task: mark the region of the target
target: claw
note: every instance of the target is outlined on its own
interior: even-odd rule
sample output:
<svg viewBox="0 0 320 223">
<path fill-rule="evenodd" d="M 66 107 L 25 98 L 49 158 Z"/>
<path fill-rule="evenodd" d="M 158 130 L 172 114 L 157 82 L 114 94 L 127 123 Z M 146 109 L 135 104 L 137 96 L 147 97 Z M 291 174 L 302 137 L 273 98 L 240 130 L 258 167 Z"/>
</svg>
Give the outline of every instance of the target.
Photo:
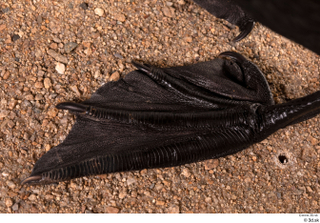
<svg viewBox="0 0 320 223">
<path fill-rule="evenodd" d="M 147 73 L 151 72 L 150 68 L 147 66 L 143 64 L 139 63 L 135 61 L 130 62 L 138 69 L 142 71 Z"/>
<path fill-rule="evenodd" d="M 64 103 L 59 103 L 56 107 L 57 109 L 61 109 L 68 110 L 75 113 L 86 113 L 88 106 L 82 104 L 70 102 L 62 102 Z"/>
<path fill-rule="evenodd" d="M 242 27 L 240 27 L 241 33 L 231 41 L 234 42 L 234 43 L 239 41 L 245 38 L 252 30 L 254 26 L 255 22 L 251 21 L 249 21 Z"/>
<path fill-rule="evenodd" d="M 31 184 L 35 183 L 38 184 L 42 178 L 42 177 L 41 175 L 37 175 L 35 176 L 31 176 L 25 179 L 21 182 L 22 186 L 24 184 Z"/>
</svg>

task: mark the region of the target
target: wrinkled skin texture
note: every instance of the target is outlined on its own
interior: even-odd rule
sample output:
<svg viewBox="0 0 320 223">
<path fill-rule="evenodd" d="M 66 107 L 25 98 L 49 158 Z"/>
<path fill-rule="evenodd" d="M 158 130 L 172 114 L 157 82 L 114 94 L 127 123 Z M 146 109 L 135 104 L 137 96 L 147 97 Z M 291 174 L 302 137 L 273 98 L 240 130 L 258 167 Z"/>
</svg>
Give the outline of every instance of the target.
<svg viewBox="0 0 320 223">
<path fill-rule="evenodd" d="M 259 69 L 240 54 L 232 52 L 224 52 L 216 59 L 210 61 L 188 66 L 168 68 L 158 68 L 137 63 L 133 63 L 139 69 L 130 73 L 123 79 L 116 82 L 109 82 L 97 90 L 90 99 L 80 104 L 69 102 L 57 104 L 57 109 L 65 109 L 77 114 L 76 122 L 65 141 L 53 148 L 37 161 L 30 176 L 21 183 L 26 184 L 46 184 L 70 179 L 85 176 L 115 172 L 175 166 L 228 155 L 236 153 L 257 142 L 261 141 L 279 129 L 315 116 L 320 110 L 320 92 L 279 105 L 275 105 L 267 82 Z"/>
</svg>

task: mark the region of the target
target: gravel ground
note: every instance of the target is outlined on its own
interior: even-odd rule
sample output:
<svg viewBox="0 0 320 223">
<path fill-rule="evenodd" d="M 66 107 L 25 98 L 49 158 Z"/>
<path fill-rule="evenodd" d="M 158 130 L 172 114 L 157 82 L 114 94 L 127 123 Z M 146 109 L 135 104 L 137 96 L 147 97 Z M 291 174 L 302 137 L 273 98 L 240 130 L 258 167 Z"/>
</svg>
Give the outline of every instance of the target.
<svg viewBox="0 0 320 223">
<path fill-rule="evenodd" d="M 279 131 L 263 141 L 237 154 L 223 158 L 171 168 L 145 170 L 88 177 L 46 186 L 21 186 L 19 182 L 30 174 L 34 164 L 46 151 L 62 142 L 74 124 L 74 115 L 55 109 L 56 104 L 63 101 L 79 101 L 87 99 L 101 85 L 111 80 L 116 80 L 134 69 L 130 62 L 134 59 L 158 66 L 173 66 L 190 64 L 215 58 L 219 53 L 229 50 L 240 52 L 258 65 L 266 75 L 277 104 L 300 97 L 319 90 L 319 56 L 257 24 L 250 36 L 239 43 L 234 44 L 230 42 L 238 33 L 238 28 L 214 17 L 189 0 L 168 1 L 160 0 L 85 1 L 89 4 L 76 0 L 44 0 L 24 1 L 2 0 L 0 4 L 0 199 L 0 213 L 54 212 L 65 213 L 127 213 L 134 212 L 149 213 L 195 213 L 199 212 L 218 213 L 273 213 L 320 212 L 320 157 L 319 116 Z"/>
</svg>

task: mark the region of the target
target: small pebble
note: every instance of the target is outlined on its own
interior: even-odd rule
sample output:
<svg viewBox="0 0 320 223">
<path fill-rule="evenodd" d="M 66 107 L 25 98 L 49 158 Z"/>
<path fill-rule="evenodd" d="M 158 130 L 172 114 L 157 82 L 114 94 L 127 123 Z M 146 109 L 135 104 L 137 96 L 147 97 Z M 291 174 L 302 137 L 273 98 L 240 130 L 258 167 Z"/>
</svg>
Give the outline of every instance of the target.
<svg viewBox="0 0 320 223">
<path fill-rule="evenodd" d="M 60 74 L 64 74 L 65 72 L 65 65 L 63 63 L 59 63 L 59 61 L 56 65 L 55 70 L 56 68 L 56 71 Z"/>
<path fill-rule="evenodd" d="M 5 203 L 7 207 L 11 207 L 13 204 L 13 202 L 11 198 L 6 198 L 5 201 Z"/>
<path fill-rule="evenodd" d="M 101 74 L 100 70 L 96 70 L 94 74 L 94 78 L 96 79 L 100 77 L 101 75 Z"/>
<path fill-rule="evenodd" d="M 62 63 L 67 64 L 68 62 L 68 61 L 67 57 L 64 56 L 59 53 L 55 52 L 55 51 L 51 49 L 46 52 L 57 61 Z"/>
<path fill-rule="evenodd" d="M 127 193 L 126 191 L 121 191 L 119 194 L 119 198 L 122 199 L 126 197 Z"/>
<path fill-rule="evenodd" d="M 41 25 L 43 21 L 42 17 L 43 16 L 39 15 L 36 20 L 39 26 L 40 25 Z"/>
<path fill-rule="evenodd" d="M 2 10 L 3 13 L 7 13 L 11 10 L 9 9 L 11 8 L 7 7 L 3 9 Z"/>
<path fill-rule="evenodd" d="M 94 11 L 96 15 L 101 16 L 103 16 L 104 12 L 104 10 L 100 8 L 96 8 Z"/>
<path fill-rule="evenodd" d="M 44 81 L 44 86 L 46 89 L 50 88 L 52 84 L 51 85 L 51 80 L 49 78 L 45 78 Z"/>
<path fill-rule="evenodd" d="M 12 98 L 8 105 L 8 108 L 11 110 L 13 110 L 17 103 L 17 100 L 13 99 Z"/>
<path fill-rule="evenodd" d="M 1 31 L 5 29 L 6 29 L 6 24 L 1 24 L 0 27 L 0 31 Z"/>
<path fill-rule="evenodd" d="M 44 77 L 42 76 L 46 73 L 42 70 L 39 70 L 38 72 L 38 76 L 40 77 Z"/>
<path fill-rule="evenodd" d="M 164 7 L 162 10 L 164 15 L 171 18 L 174 17 L 174 9 L 171 7 Z"/>
<path fill-rule="evenodd" d="M 166 5 L 170 7 L 174 4 L 173 3 L 169 1 L 165 3 L 167 4 Z"/>
<path fill-rule="evenodd" d="M 163 201 L 158 201 L 157 199 L 156 204 L 156 205 L 160 206 L 164 206 L 165 204 L 165 202 Z"/>
<path fill-rule="evenodd" d="M 137 192 L 136 191 L 132 191 L 130 195 L 131 197 L 136 198 L 137 196 Z"/>
<path fill-rule="evenodd" d="M 0 118 L 2 118 L 6 117 L 9 112 L 4 110 L 0 110 Z"/>
<path fill-rule="evenodd" d="M 40 193 L 40 190 L 38 189 L 32 189 L 32 192 L 38 194 Z"/>
<path fill-rule="evenodd" d="M 36 82 L 34 86 L 39 89 L 43 88 L 43 83 L 39 81 L 37 82 Z"/>
<path fill-rule="evenodd" d="M 119 53 L 115 53 L 114 56 L 120 59 L 123 59 L 123 56 L 120 54 Z"/>
<path fill-rule="evenodd" d="M 71 182 L 69 186 L 69 187 L 73 189 L 77 189 L 78 186 L 76 186 L 78 185 L 73 182 Z"/>
<path fill-rule="evenodd" d="M 37 95 L 36 93 L 35 100 L 38 101 L 43 99 L 43 95 L 38 93 Z"/>
<path fill-rule="evenodd" d="M 76 85 L 72 85 L 71 87 L 70 85 L 70 89 L 75 92 L 78 97 L 82 96 L 81 95 Z"/>
<path fill-rule="evenodd" d="M 118 213 L 120 210 L 118 208 L 112 207 L 107 207 L 106 210 L 107 213 Z"/>
<path fill-rule="evenodd" d="M 19 39 L 20 39 L 20 36 L 16 34 L 15 33 L 12 37 L 12 41 L 14 42 Z"/>
<path fill-rule="evenodd" d="M 12 207 L 12 211 L 18 211 L 19 207 L 18 203 L 15 203 Z"/>
<path fill-rule="evenodd" d="M 15 123 L 11 120 L 9 120 L 7 124 L 9 128 L 13 128 L 15 125 Z M 9 154 L 10 156 L 10 151 Z M 12 152 L 11 151 L 11 153 L 12 153 Z"/>
<path fill-rule="evenodd" d="M 219 163 L 219 160 L 217 159 L 210 159 L 205 161 L 204 160 L 205 170 L 211 170 L 217 167 L 218 167 Z"/>
<path fill-rule="evenodd" d="M 130 185 L 137 182 L 136 181 L 134 178 L 129 177 L 127 180 L 127 185 Z"/>
<path fill-rule="evenodd" d="M 278 199 L 281 199 L 281 193 L 277 192 L 276 191 L 276 195 Z"/>
<path fill-rule="evenodd" d="M 70 43 L 66 43 L 64 46 L 65 52 L 68 53 L 72 52 L 78 45 L 79 44 L 72 42 L 68 42 Z"/>
<path fill-rule="evenodd" d="M 192 37 L 185 37 L 185 39 L 184 37 L 185 41 L 190 43 L 191 41 L 192 43 Z"/>
<path fill-rule="evenodd" d="M 180 208 L 178 206 L 174 205 L 175 206 L 170 206 L 168 209 L 168 213 L 180 213 Z"/>
<path fill-rule="evenodd" d="M 55 108 L 53 108 L 49 110 L 48 113 L 47 113 L 50 118 L 52 118 L 56 116 L 58 112 L 59 111 Z"/>
<path fill-rule="evenodd" d="M 46 151 L 47 153 L 51 148 L 52 147 L 48 144 L 47 144 L 44 146 Z"/>
<path fill-rule="evenodd" d="M 13 189 L 17 186 L 11 181 L 7 181 L 7 185 L 12 189 Z"/>
<path fill-rule="evenodd" d="M 118 72 L 114 72 L 110 77 L 109 81 L 118 81 L 120 78 L 120 74 Z"/>
<path fill-rule="evenodd" d="M 48 194 L 46 196 L 45 194 L 45 199 L 48 200 L 52 200 L 54 197 L 52 195 Z"/>
<path fill-rule="evenodd" d="M 184 168 L 182 171 L 182 175 L 183 175 L 188 178 L 191 174 L 189 170 L 190 169 Z"/>
<path fill-rule="evenodd" d="M 57 37 L 53 37 L 53 41 L 57 43 L 61 43 L 61 40 Z"/>
<path fill-rule="evenodd" d="M 117 20 L 121 22 L 125 22 L 126 18 L 123 14 L 119 13 L 115 14 L 114 13 L 114 18 Z"/>
<path fill-rule="evenodd" d="M 309 140 L 313 146 L 318 144 L 319 142 L 317 139 L 311 136 L 310 135 Z"/>
<path fill-rule="evenodd" d="M 32 201 L 36 200 L 36 195 L 34 194 L 32 194 L 27 198 Z"/>
<path fill-rule="evenodd" d="M 49 47 L 52 49 L 56 50 L 58 47 L 57 43 L 52 42 Z"/>
<path fill-rule="evenodd" d="M 10 77 L 10 72 L 8 71 L 4 73 L 3 79 L 6 80 Z"/>
</svg>

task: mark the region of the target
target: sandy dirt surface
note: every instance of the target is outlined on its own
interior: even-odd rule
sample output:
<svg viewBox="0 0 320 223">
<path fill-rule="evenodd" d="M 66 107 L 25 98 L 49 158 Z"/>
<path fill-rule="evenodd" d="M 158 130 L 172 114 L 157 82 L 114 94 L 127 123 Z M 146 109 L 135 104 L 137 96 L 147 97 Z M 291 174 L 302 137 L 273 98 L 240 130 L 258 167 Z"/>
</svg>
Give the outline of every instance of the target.
<svg viewBox="0 0 320 223">
<path fill-rule="evenodd" d="M 65 101 L 81 101 L 87 99 L 98 88 L 105 83 L 123 77 L 135 68 L 129 63 L 133 59 L 161 67 L 191 64 L 212 59 L 222 52 L 229 50 L 240 52 L 260 67 L 269 82 L 276 103 L 280 103 L 312 93 L 319 90 L 319 56 L 258 24 L 248 38 L 235 44 L 230 41 L 239 33 L 238 28 L 214 17 L 190 1 L 182 0 L 175 1 L 153 0 L 139 1 L 127 0 L 91 1 L 65 0 L 28 0 L 22 1 L 2 0 L 0 7 L 0 213 L 54 212 L 65 213 L 128 213 L 132 212 L 175 213 L 249 213 L 320 212 L 320 157 L 320 145 L 319 116 L 279 131 L 263 141 L 239 153 L 227 157 L 170 168 L 146 170 L 86 177 L 47 186 L 20 186 L 21 180 L 29 176 L 34 164 L 46 151 L 62 142 L 74 124 L 74 115 L 54 108 L 57 103 Z"/>
</svg>

